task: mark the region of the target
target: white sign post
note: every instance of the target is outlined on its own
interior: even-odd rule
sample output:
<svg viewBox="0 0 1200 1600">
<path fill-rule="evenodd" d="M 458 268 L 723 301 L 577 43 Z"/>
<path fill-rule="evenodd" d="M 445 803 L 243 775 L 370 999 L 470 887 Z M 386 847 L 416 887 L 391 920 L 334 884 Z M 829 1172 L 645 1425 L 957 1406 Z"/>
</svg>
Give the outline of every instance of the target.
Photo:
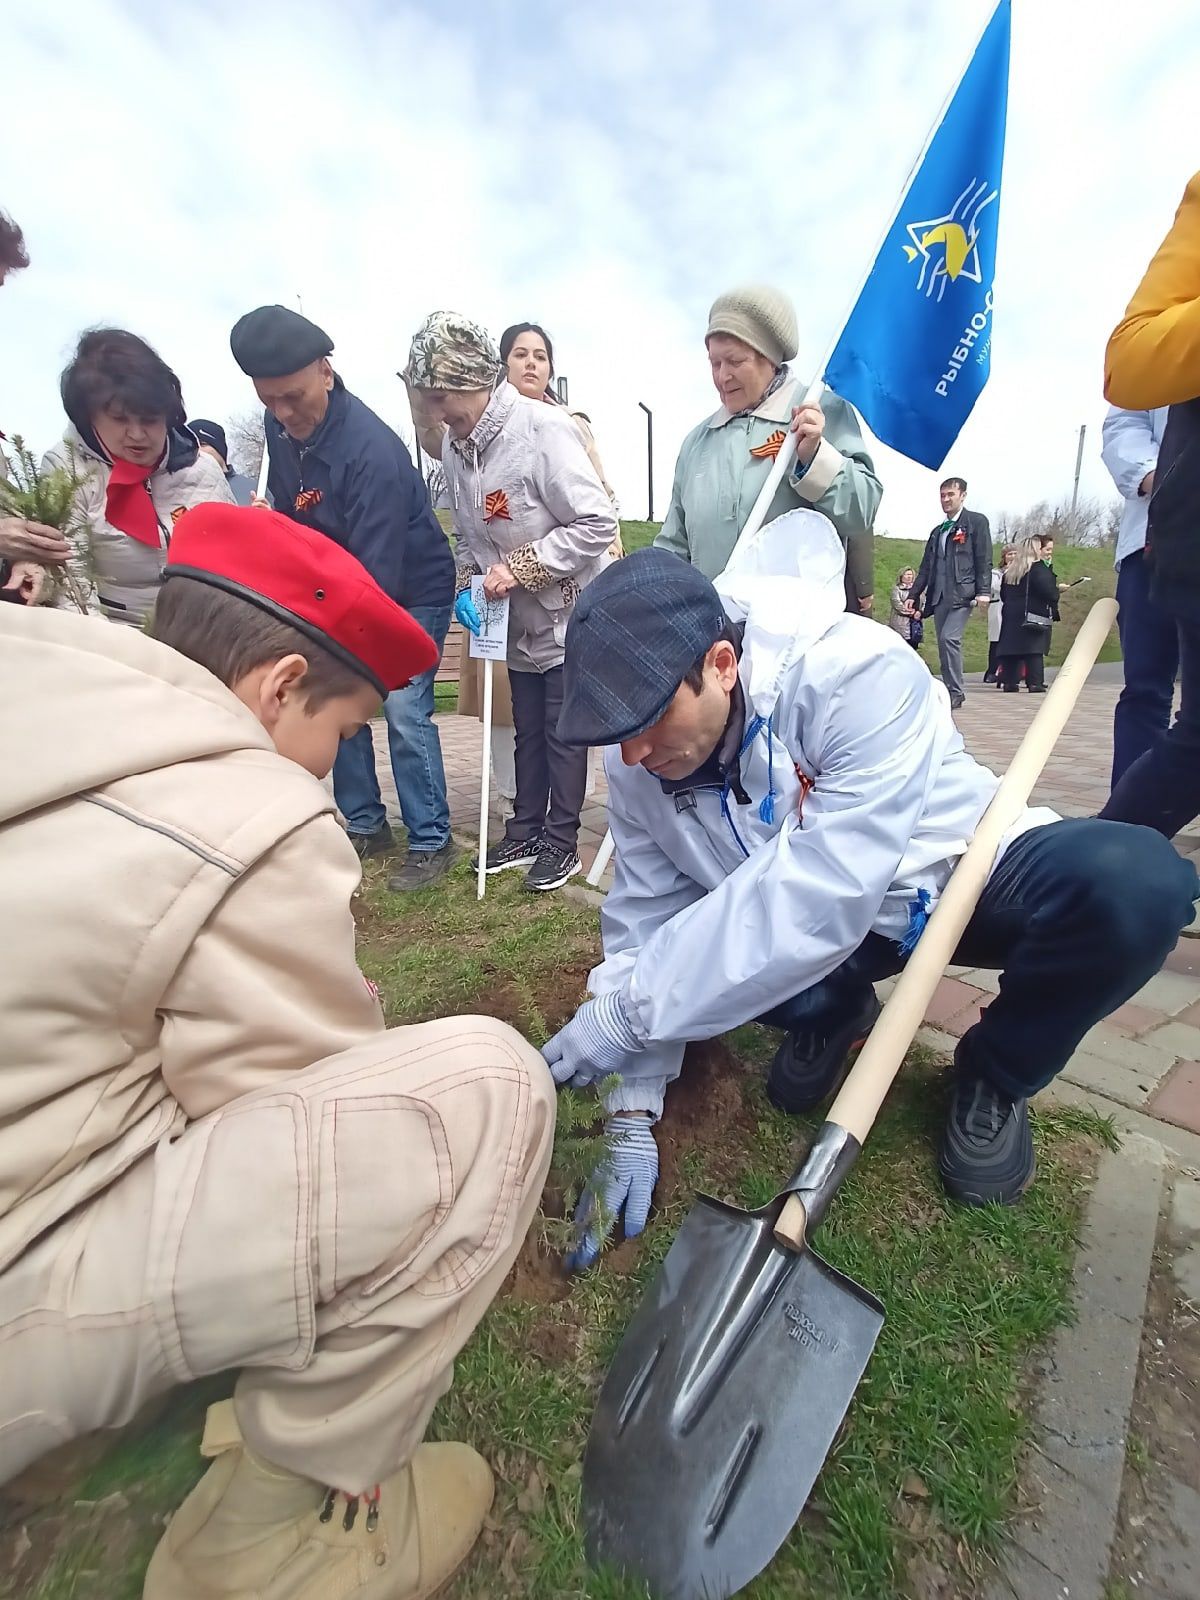
<svg viewBox="0 0 1200 1600">
<path fill-rule="evenodd" d="M 482 719 L 483 730 L 477 892 L 477 898 L 482 899 L 485 895 L 491 758 L 493 695 L 493 662 L 506 660 L 509 613 L 509 598 L 489 599 L 484 595 L 484 576 L 478 575 L 471 579 L 471 599 L 482 623 L 479 635 L 468 632 L 469 657 L 484 660 Z"/>
</svg>

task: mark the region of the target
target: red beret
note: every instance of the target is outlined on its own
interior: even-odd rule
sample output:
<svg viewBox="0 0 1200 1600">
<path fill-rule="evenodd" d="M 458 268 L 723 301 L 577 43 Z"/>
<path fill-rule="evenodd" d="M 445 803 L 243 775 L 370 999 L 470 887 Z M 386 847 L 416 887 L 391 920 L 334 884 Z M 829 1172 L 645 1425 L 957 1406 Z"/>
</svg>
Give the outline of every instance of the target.
<svg viewBox="0 0 1200 1600">
<path fill-rule="evenodd" d="M 373 684 L 383 696 L 438 664 L 438 647 L 406 610 L 388 597 L 357 559 L 335 541 L 273 510 L 207 502 L 186 511 L 174 525 L 164 577 L 186 576 L 235 594 L 300 631 Z"/>
</svg>

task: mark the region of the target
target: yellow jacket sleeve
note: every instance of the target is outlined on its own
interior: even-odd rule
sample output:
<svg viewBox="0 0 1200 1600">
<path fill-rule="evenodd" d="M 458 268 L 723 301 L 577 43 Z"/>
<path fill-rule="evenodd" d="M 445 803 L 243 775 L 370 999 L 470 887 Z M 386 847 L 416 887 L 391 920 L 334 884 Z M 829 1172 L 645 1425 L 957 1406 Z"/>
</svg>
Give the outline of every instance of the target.
<svg viewBox="0 0 1200 1600">
<path fill-rule="evenodd" d="M 1148 410 L 1200 397 L 1200 172 L 1188 184 L 1173 225 L 1150 264 L 1122 319 L 1108 341 L 1105 362 L 1105 396 L 1113 405 L 1130 410 Z"/>
</svg>

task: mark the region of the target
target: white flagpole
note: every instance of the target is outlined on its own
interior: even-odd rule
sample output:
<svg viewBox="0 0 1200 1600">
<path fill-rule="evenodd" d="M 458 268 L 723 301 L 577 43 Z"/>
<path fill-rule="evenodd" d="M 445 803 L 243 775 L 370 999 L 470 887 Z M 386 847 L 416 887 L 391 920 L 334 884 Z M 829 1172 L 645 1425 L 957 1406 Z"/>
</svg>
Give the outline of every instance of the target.
<svg viewBox="0 0 1200 1600">
<path fill-rule="evenodd" d="M 265 439 L 264 443 L 258 478 L 256 494 L 259 499 L 265 498 L 267 490 L 267 484 L 269 469 L 269 455 Z"/>
<path fill-rule="evenodd" d="M 491 746 L 492 742 L 493 660 L 485 657 L 483 665 L 483 693 L 482 720 L 483 732 L 477 887 L 477 899 L 484 899 L 486 880 L 486 857 L 488 848 Z"/>
<path fill-rule="evenodd" d="M 586 882 L 593 887 L 597 886 L 613 855 L 615 848 L 615 842 L 611 830 L 607 829 L 592 866 L 586 877 Z"/>
<path fill-rule="evenodd" d="M 945 97 L 901 186 L 894 205 L 848 301 L 800 403 L 803 407 L 817 402 L 824 387 L 825 369 L 843 333 L 878 256 L 895 222 L 913 179 L 920 167 L 998 7 L 994 5 L 989 8 L 968 54 Z M 797 439 L 791 427 L 776 457 L 734 546 L 730 559 L 743 542 L 753 539 L 760 529 L 781 482 L 794 461 Z M 613 854 L 614 846 L 611 830 L 607 830 L 587 879 L 588 885 L 597 885 Z"/>
</svg>

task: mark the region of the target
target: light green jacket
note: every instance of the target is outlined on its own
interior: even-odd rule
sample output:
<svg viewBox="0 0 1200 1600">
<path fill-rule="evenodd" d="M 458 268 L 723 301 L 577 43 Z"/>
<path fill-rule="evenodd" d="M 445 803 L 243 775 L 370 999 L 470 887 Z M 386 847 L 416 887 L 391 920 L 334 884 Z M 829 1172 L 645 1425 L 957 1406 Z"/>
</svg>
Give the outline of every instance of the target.
<svg viewBox="0 0 1200 1600">
<path fill-rule="evenodd" d="M 686 435 L 677 462 L 670 506 L 654 545 L 681 555 L 713 579 L 723 570 L 772 464 L 772 458 L 755 458 L 750 452 L 790 426 L 791 414 L 807 386 L 792 378 L 747 416 L 733 416 L 723 407 Z M 799 506 L 812 507 L 829 517 L 847 549 L 848 576 L 859 599 L 871 595 L 873 588 L 873 524 L 882 492 L 852 407 L 827 388 L 820 401 L 826 420 L 824 437 L 812 462 L 801 478 L 790 472 L 781 483 L 767 515 L 768 521 Z"/>
</svg>

